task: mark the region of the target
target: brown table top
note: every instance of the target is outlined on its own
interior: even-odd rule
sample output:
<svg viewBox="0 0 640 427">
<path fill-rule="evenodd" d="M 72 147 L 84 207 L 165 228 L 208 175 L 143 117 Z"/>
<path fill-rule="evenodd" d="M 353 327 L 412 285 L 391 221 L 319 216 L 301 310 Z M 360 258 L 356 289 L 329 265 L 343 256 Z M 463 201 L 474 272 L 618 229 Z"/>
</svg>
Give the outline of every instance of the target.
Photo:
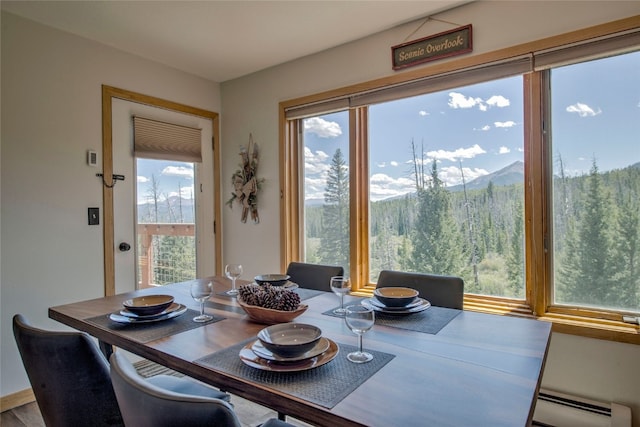
<svg viewBox="0 0 640 427">
<path fill-rule="evenodd" d="M 172 294 L 177 302 L 197 311 L 200 307 L 190 296 L 187 282 L 49 308 L 49 317 L 78 330 L 84 331 L 104 342 L 126 350 L 230 392 L 315 425 L 414 426 L 525 426 L 531 423 L 551 333 L 550 324 L 536 320 L 463 311 L 437 333 L 432 334 L 376 324 L 364 337 L 364 348 L 394 355 L 391 360 L 331 408 L 314 403 L 282 390 L 201 364 L 197 360 L 238 344 L 253 337 L 265 326 L 251 321 L 239 308 L 235 299 L 218 294 L 230 287 L 229 280 L 216 277 L 203 280 L 214 280 L 215 294 L 207 304 L 206 312 L 225 319 L 146 342 L 129 334 L 126 327 L 112 328 L 100 325 L 90 319 L 121 310 L 123 301 L 134 296 L 149 294 Z M 320 326 L 324 336 L 338 343 L 357 346 L 357 337 L 350 332 L 342 319 L 322 314 L 338 304 L 338 297 L 330 292 L 304 300 L 310 308 L 294 321 Z M 340 352 L 337 357 L 346 357 L 346 353 Z M 347 296 L 346 301 L 357 298 Z"/>
</svg>

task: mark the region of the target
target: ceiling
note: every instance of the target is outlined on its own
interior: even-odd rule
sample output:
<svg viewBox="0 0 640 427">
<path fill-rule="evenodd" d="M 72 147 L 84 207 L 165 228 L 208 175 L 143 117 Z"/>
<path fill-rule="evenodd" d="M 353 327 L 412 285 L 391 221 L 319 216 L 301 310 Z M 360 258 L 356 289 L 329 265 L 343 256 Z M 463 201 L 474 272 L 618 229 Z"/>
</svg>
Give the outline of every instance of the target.
<svg viewBox="0 0 640 427">
<path fill-rule="evenodd" d="M 81 36 L 216 82 L 223 82 L 301 57 L 322 51 L 393 27 L 438 13 L 469 2 L 469 0 L 375 1 L 360 0 L 290 1 L 183 1 L 13 1 L 1 0 L 2 10 Z"/>
</svg>

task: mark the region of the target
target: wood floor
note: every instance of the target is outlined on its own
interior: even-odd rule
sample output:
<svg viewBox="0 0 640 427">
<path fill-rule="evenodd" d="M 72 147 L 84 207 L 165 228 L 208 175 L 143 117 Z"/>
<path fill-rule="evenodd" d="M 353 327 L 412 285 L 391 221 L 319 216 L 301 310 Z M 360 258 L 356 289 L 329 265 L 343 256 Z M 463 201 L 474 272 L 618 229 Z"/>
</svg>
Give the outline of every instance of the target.
<svg viewBox="0 0 640 427">
<path fill-rule="evenodd" d="M 0 413 L 0 426 L 5 427 L 45 427 L 37 404 L 34 402 Z M 260 424 L 271 418 L 277 417 L 276 413 L 266 408 L 236 396 L 232 396 L 232 402 L 243 427 L 252 427 Z M 307 427 L 311 425 L 288 417 L 286 421 L 296 426 Z"/>
</svg>

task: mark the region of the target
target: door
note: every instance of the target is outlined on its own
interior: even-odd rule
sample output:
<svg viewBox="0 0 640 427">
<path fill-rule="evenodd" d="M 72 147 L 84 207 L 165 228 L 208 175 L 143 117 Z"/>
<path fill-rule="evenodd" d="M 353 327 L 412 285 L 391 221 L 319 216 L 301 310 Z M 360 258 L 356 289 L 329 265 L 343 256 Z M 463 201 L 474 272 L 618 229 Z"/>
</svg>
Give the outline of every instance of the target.
<svg viewBox="0 0 640 427">
<path fill-rule="evenodd" d="M 192 277 L 201 277 L 218 273 L 220 236 L 215 233 L 214 226 L 220 210 L 217 203 L 219 192 L 217 186 L 217 157 L 213 151 L 213 135 L 217 130 L 216 113 L 200 114 L 201 110 L 177 105 L 178 109 L 166 108 L 175 104 L 140 95 L 132 97 L 129 92 L 127 97 L 110 96 L 108 101 L 103 94 L 103 105 L 109 103 L 111 128 L 106 130 L 105 134 L 111 133 L 112 174 L 123 175 L 125 179 L 116 181 L 114 186 L 105 186 L 105 295 L 135 290 L 145 280 L 156 282 L 153 275 L 157 268 L 155 264 L 148 268 L 144 263 L 154 261 L 146 258 L 148 245 L 140 244 L 152 233 L 154 237 L 171 235 L 178 236 L 182 233 L 195 234 L 195 271 Z M 135 158 L 133 152 L 133 122 L 131 118 L 135 115 L 174 124 L 202 129 L 202 163 L 169 164 L 160 160 L 143 160 Z M 162 187 L 163 176 L 167 171 L 172 166 L 171 174 L 182 174 L 183 182 L 191 180 L 188 185 L 193 184 L 193 193 L 185 203 L 191 210 L 190 203 L 194 203 L 193 213 L 195 218 L 185 214 L 179 226 L 169 224 L 166 217 L 157 217 L 155 222 L 153 227 L 138 226 L 141 213 L 137 209 L 149 196 L 138 189 L 138 181 L 149 179 L 154 173 L 158 184 L 158 194 L 164 204 L 169 205 L 166 196 L 177 192 L 169 186 Z M 108 155 L 104 155 L 104 166 L 105 176 L 110 176 L 108 165 Z M 113 237 L 109 243 L 109 230 L 111 224 Z M 112 209 L 109 209 L 109 196 L 111 196 Z M 144 278 L 144 270 L 152 272 Z M 165 257 L 172 258 L 173 254 L 169 252 Z M 108 185 L 112 180 L 104 179 Z M 174 183 L 176 179 L 166 179 Z M 177 184 L 180 189 L 184 184 Z"/>
</svg>

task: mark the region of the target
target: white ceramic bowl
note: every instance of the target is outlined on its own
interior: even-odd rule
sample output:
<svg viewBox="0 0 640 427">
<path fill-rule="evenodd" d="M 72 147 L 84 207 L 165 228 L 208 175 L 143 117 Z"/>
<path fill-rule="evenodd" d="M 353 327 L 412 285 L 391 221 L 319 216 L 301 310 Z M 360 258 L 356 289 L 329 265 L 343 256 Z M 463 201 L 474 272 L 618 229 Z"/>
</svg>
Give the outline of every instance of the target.
<svg viewBox="0 0 640 427">
<path fill-rule="evenodd" d="M 300 323 L 286 323 L 269 326 L 263 329 L 258 333 L 258 338 L 263 345 L 265 347 L 273 353 L 282 357 L 297 357 L 310 350 L 315 346 L 320 339 L 322 335 L 321 329 L 313 325 Z"/>
<path fill-rule="evenodd" d="M 388 307 L 405 307 L 416 299 L 419 294 L 415 289 L 403 287 L 382 287 L 374 289 L 374 297 L 383 304 Z"/>
<path fill-rule="evenodd" d="M 269 284 L 273 286 L 281 286 L 285 285 L 290 278 L 290 276 L 285 274 L 266 274 L 262 275 L 254 276 L 254 280 L 260 285 Z"/>
<path fill-rule="evenodd" d="M 174 297 L 170 295 L 150 295 L 148 296 L 136 297 L 123 302 L 123 306 L 129 311 L 141 316 L 158 314 L 170 306 L 174 302 Z"/>
</svg>

